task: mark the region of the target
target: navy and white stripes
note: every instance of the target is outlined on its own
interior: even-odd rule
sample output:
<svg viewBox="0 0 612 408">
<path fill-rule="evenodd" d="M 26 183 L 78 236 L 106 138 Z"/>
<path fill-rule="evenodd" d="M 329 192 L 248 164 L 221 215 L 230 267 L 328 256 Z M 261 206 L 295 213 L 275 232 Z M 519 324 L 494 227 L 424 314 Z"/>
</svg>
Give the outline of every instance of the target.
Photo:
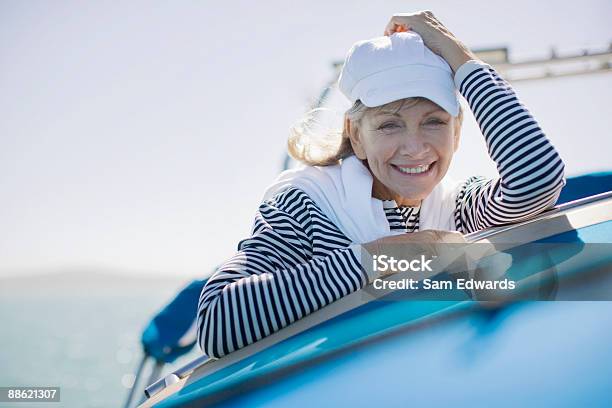
<svg viewBox="0 0 612 408">
<path fill-rule="evenodd" d="M 365 286 L 369 280 L 354 251 L 349 247 L 352 243 L 322 212 L 305 192 L 296 188 L 289 188 L 261 204 L 256 214 L 251 237 L 240 241 L 235 255 L 220 266 L 202 290 L 197 314 L 198 344 L 209 357 L 220 357 L 269 335 L 336 300 Z M 458 70 L 455 78 L 458 88 L 469 104 L 485 137 L 490 156 L 496 162 L 500 177 L 492 180 L 476 176 L 465 180 L 457 196 L 455 215 L 456 230 L 467 233 L 493 226 L 519 221 L 554 205 L 565 182 L 563 162 L 528 111 L 518 100 L 511 87 L 486 64 L 469 61 Z M 401 229 L 407 232 L 418 231 L 419 207 L 396 207 L 395 201 L 384 201 L 385 213 L 392 229 Z"/>
<path fill-rule="evenodd" d="M 367 280 L 353 252 L 347 248 L 351 243 L 327 218 L 303 191 L 296 189 L 288 189 L 262 204 L 257 213 L 252 236 L 238 243 L 238 252 L 220 268 L 209 280 L 202 291 L 198 313 L 199 343 L 207 355 L 215 357 L 221 356 L 272 333 L 300 318 L 364 286 Z"/>
<path fill-rule="evenodd" d="M 460 225 L 459 231 L 471 232 L 497 225 L 520 221 L 553 206 L 556 202 L 565 183 L 563 161 L 524 105 L 520 102 L 509 84 L 501 78 L 497 74 L 489 65 L 474 62 L 470 62 L 459 68 L 456 78 L 458 89 L 467 100 L 484 136 L 490 157 L 495 161 L 500 177 L 493 179 L 478 177 L 468 179 L 457 203 L 456 220 Z"/>
</svg>

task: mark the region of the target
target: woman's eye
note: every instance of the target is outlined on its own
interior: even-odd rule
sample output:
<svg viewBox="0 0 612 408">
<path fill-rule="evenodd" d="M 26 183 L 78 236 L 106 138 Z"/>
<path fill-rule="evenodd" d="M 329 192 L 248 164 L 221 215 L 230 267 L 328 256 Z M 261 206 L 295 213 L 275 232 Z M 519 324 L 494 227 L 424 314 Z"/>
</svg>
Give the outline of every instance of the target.
<svg viewBox="0 0 612 408">
<path fill-rule="evenodd" d="M 444 125 L 447 123 L 439 119 L 430 119 L 425 122 L 425 125 L 432 126 L 437 126 Z"/>
<path fill-rule="evenodd" d="M 394 123 L 387 123 L 385 124 L 384 124 L 379 127 L 378 126 L 378 130 L 392 130 L 396 128 L 400 128 L 398 127 L 400 126 Z"/>
</svg>

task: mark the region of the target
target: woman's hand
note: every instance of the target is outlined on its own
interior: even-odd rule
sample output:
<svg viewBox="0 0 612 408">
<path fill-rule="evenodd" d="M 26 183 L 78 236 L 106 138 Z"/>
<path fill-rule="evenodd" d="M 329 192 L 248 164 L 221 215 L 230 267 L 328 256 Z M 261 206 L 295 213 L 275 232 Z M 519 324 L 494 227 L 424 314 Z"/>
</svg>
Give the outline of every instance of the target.
<svg viewBox="0 0 612 408">
<path fill-rule="evenodd" d="M 380 255 L 385 253 L 385 247 L 392 246 L 396 246 L 404 244 L 416 244 L 416 246 L 424 247 L 428 244 L 451 243 L 467 243 L 461 233 L 454 231 L 432 230 L 424 230 L 410 233 L 388 236 L 362 245 L 371 255 Z"/>
<path fill-rule="evenodd" d="M 422 11 L 414 13 L 397 13 L 392 16 L 385 29 L 384 35 L 389 36 L 396 32 L 401 32 L 411 30 L 415 32 L 421 36 L 425 45 L 433 52 L 439 55 L 446 60 L 454 72 L 464 63 L 472 59 L 478 58 L 460 41 L 435 17 L 431 11 Z"/>
<path fill-rule="evenodd" d="M 384 255 L 398 259 L 407 259 L 420 257 L 422 255 L 430 257 L 437 257 L 439 266 L 449 266 L 457 257 L 458 250 L 462 248 L 466 245 L 466 241 L 461 233 L 452 231 L 434 230 L 425 230 L 416 232 L 389 236 L 361 245 L 372 257 L 377 256 Z M 378 274 L 381 277 L 394 273 L 392 270 Z M 465 244 L 463 245 L 438 245 L 440 244 Z"/>
<path fill-rule="evenodd" d="M 395 244 L 420 243 L 465 243 L 466 241 L 461 233 L 454 231 L 432 230 L 423 230 L 418 232 L 404 234 L 387 236 L 363 245 L 372 255 L 380 254 L 379 248 L 384 245 Z"/>
</svg>

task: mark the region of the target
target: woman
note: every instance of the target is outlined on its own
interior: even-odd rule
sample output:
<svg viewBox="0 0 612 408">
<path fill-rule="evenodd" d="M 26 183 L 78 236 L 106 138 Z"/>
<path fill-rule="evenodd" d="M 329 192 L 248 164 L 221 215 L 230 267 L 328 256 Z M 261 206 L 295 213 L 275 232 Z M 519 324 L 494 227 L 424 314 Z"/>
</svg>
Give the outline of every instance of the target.
<svg viewBox="0 0 612 408">
<path fill-rule="evenodd" d="M 312 153 L 317 147 L 299 132 L 289 140 L 289 152 L 306 166 L 285 172 L 269 187 L 257 212 L 251 236 L 238 244 L 238 252 L 218 269 L 202 290 L 198 312 L 198 340 L 201 348 L 209 356 L 218 358 L 254 342 L 372 282 L 377 274 L 361 265 L 360 249 L 377 255 L 385 243 L 456 242 L 463 234 L 498 225 L 521 221 L 554 205 L 565 183 L 563 162 L 526 108 L 520 103 L 511 87 L 488 65 L 480 61 L 430 13 L 394 14 L 385 30 L 385 36 L 356 43 L 348 53 L 339 81 L 339 88 L 354 105 L 346 112 L 339 148 L 315 158 Z M 458 148 L 462 116 L 457 90 L 465 97 L 483 132 L 490 157 L 496 162 L 500 177 L 491 179 L 476 176 L 455 183 L 446 176 L 453 154 Z"/>
</svg>

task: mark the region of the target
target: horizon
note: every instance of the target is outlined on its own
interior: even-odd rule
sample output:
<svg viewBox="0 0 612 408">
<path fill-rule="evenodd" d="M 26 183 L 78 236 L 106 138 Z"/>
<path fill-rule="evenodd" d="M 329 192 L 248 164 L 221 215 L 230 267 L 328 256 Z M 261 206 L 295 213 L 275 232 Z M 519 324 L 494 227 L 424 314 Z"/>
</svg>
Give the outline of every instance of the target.
<svg viewBox="0 0 612 408">
<path fill-rule="evenodd" d="M 127 4 L 82 3 L 70 1 L 51 3 L 4 2 L 0 7 L 0 56 L 0 81 L 3 91 L 0 95 L 0 198 L 4 204 L 0 217 L 0 278 L 76 270 L 118 271 L 121 276 L 194 278 L 208 276 L 215 266 L 232 256 L 239 241 L 249 235 L 254 215 L 266 186 L 276 177 L 282 165 L 289 128 L 300 118 L 332 75 L 331 63 L 342 59 L 354 41 L 379 35 L 393 12 L 429 9 L 472 49 L 508 46 L 511 61 L 549 55 L 552 46 L 560 55 L 585 48 L 609 47 L 612 37 L 607 16 L 612 14 L 612 3 L 601 0 L 585 1 L 578 8 L 572 3 L 518 1 L 511 4 L 490 4 L 481 0 L 458 4 L 451 1 L 390 2 L 380 5 L 365 1 L 341 4 L 319 1 L 296 5 L 273 1 L 255 5 L 233 2 L 210 5 L 134 1 Z M 512 86 L 564 158 L 567 176 L 611 169 L 608 154 L 612 147 L 606 120 L 612 115 L 609 91 L 612 78 L 609 73 L 518 83 Z M 492 177 L 497 172 L 487 153 L 470 108 L 466 109 L 460 147 L 449 170 L 457 179 L 476 174 Z M 338 15 L 351 24 L 338 26 Z M 505 18 L 482 19 L 488 14 Z"/>
</svg>

